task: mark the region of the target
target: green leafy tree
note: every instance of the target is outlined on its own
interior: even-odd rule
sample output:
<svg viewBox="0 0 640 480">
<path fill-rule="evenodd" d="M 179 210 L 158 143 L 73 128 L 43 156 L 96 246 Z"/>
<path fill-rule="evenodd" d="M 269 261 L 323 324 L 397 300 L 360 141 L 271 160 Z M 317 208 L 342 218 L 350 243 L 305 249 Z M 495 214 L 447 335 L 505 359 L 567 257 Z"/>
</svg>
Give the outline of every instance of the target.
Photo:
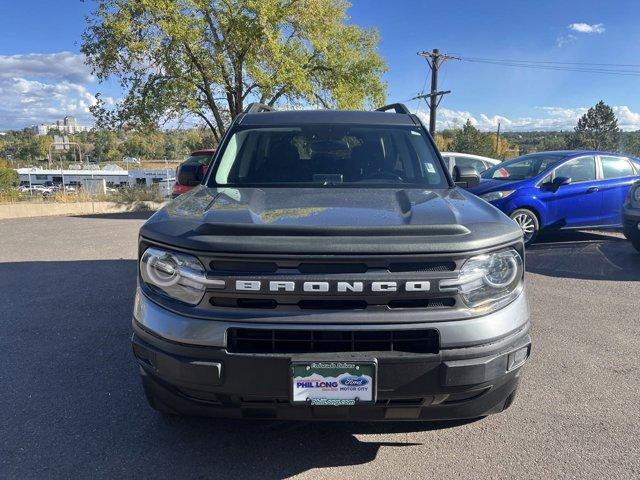
<svg viewBox="0 0 640 480">
<path fill-rule="evenodd" d="M 164 136 L 161 132 L 155 131 L 153 132 L 131 132 L 130 134 L 123 144 L 123 150 L 125 155 L 142 159 L 162 159 L 164 156 Z"/>
<path fill-rule="evenodd" d="M 7 160 L 0 158 L 0 192 L 4 192 L 18 185 L 19 183 L 19 177 L 16 171 L 12 168 Z"/>
<path fill-rule="evenodd" d="M 348 22 L 346 11 L 350 5 L 343 0 L 97 0 L 97 9 L 87 18 L 88 24 L 83 36 L 82 52 L 100 81 L 112 76 L 117 77 L 126 93 L 124 99 L 113 107 L 101 99 L 92 109 L 99 125 L 117 125 L 156 126 L 169 119 L 196 116 L 207 124 L 216 140 L 220 138 L 230 120 L 241 112 L 246 101 L 255 100 L 272 105 L 285 100 L 296 104 L 305 103 L 328 107 L 355 108 L 384 101 L 386 86 L 380 77 L 386 70 L 386 64 L 376 52 L 379 35 L 375 30 L 361 28 Z"/>
<path fill-rule="evenodd" d="M 117 162 L 121 160 L 123 155 L 121 150 L 117 132 L 105 130 L 105 131 L 96 132 L 93 151 L 94 158 L 101 162 Z"/>
<path fill-rule="evenodd" d="M 574 131 L 569 138 L 569 147 L 575 149 L 610 150 L 618 150 L 621 131 L 618 126 L 617 119 L 612 109 L 601 100 L 584 115 L 579 119 Z"/>
<path fill-rule="evenodd" d="M 635 132 L 626 132 L 623 136 L 621 142 L 622 143 L 621 150 L 624 153 L 638 157 L 640 154 L 640 130 Z"/>
<path fill-rule="evenodd" d="M 538 151 L 547 151 L 564 150 L 568 148 L 568 139 L 566 134 L 560 134 L 552 133 L 542 137 L 540 142 L 537 148 Z"/>
<path fill-rule="evenodd" d="M 482 132 L 472 125 L 471 121 L 469 119 L 463 127 L 463 128 L 455 131 L 453 135 L 453 140 L 451 146 L 452 151 L 463 153 L 467 153 L 480 155 L 490 157 L 495 154 L 495 149 L 493 144 L 491 135 Z"/>
</svg>

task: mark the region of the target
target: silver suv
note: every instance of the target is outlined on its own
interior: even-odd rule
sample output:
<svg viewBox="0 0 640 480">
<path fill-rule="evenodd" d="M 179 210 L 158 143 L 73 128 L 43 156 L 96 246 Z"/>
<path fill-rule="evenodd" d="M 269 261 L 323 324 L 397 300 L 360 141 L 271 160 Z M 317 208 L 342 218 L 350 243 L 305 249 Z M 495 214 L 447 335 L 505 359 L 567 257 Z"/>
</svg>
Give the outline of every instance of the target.
<svg viewBox="0 0 640 480">
<path fill-rule="evenodd" d="M 473 169 L 457 168 L 452 179 L 430 136 L 417 117 L 398 104 L 373 112 L 321 111 L 276 111 L 254 104 L 230 126 L 202 183 L 152 216 L 140 230 L 138 287 L 133 316 L 133 350 L 139 365 L 146 397 L 153 408 L 166 413 L 261 418 L 297 419 L 424 420 L 471 418 L 504 411 L 514 399 L 523 366 L 530 354 L 529 313 L 524 288 L 524 254 L 521 229 L 500 211 L 455 185 L 474 186 L 479 178 Z"/>
</svg>

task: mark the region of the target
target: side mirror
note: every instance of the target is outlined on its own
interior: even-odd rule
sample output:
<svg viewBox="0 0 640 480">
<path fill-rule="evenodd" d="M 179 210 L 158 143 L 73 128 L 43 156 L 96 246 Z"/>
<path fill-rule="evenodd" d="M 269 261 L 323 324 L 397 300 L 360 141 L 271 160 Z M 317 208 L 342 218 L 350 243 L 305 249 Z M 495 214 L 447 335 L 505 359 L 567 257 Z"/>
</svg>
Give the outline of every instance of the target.
<svg viewBox="0 0 640 480">
<path fill-rule="evenodd" d="M 181 185 L 188 186 L 195 186 L 199 185 L 204 177 L 206 171 L 202 165 L 182 165 L 178 167 L 177 178 L 177 183 Z"/>
<path fill-rule="evenodd" d="M 557 177 L 552 181 L 552 185 L 558 188 L 559 187 L 565 185 L 567 185 L 571 183 L 571 178 L 562 176 L 558 177 Z"/>
<path fill-rule="evenodd" d="M 453 178 L 456 185 L 465 188 L 472 188 L 480 184 L 480 176 L 476 170 L 472 167 L 466 166 L 460 166 L 456 165 L 453 170 Z"/>
</svg>

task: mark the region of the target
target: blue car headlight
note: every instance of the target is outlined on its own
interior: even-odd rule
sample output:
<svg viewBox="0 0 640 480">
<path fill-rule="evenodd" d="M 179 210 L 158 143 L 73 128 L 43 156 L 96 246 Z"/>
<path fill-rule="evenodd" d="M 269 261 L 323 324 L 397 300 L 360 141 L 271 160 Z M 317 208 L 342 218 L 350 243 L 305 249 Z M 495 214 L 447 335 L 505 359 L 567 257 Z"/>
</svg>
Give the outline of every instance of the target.
<svg viewBox="0 0 640 480">
<path fill-rule="evenodd" d="M 490 192 L 480 195 L 479 197 L 484 200 L 488 202 L 489 202 L 506 198 L 511 195 L 516 191 L 514 190 L 506 190 L 502 191 L 498 191 Z"/>
</svg>

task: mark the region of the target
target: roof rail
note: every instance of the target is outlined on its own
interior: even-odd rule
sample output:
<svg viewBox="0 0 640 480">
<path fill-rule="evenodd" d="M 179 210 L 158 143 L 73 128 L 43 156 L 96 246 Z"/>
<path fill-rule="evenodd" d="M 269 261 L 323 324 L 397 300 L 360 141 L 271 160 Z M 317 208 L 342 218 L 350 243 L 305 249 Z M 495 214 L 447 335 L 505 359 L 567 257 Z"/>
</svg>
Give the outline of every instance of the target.
<svg viewBox="0 0 640 480">
<path fill-rule="evenodd" d="M 392 104 L 386 105 L 376 109 L 376 111 L 386 112 L 392 110 L 396 112 L 394 113 L 406 114 L 410 114 L 409 110 L 404 104 L 400 103 L 394 103 Z"/>
<path fill-rule="evenodd" d="M 256 113 L 268 111 L 275 111 L 275 108 L 269 105 L 261 103 L 255 102 L 250 104 L 245 108 L 243 113 Z"/>
</svg>

